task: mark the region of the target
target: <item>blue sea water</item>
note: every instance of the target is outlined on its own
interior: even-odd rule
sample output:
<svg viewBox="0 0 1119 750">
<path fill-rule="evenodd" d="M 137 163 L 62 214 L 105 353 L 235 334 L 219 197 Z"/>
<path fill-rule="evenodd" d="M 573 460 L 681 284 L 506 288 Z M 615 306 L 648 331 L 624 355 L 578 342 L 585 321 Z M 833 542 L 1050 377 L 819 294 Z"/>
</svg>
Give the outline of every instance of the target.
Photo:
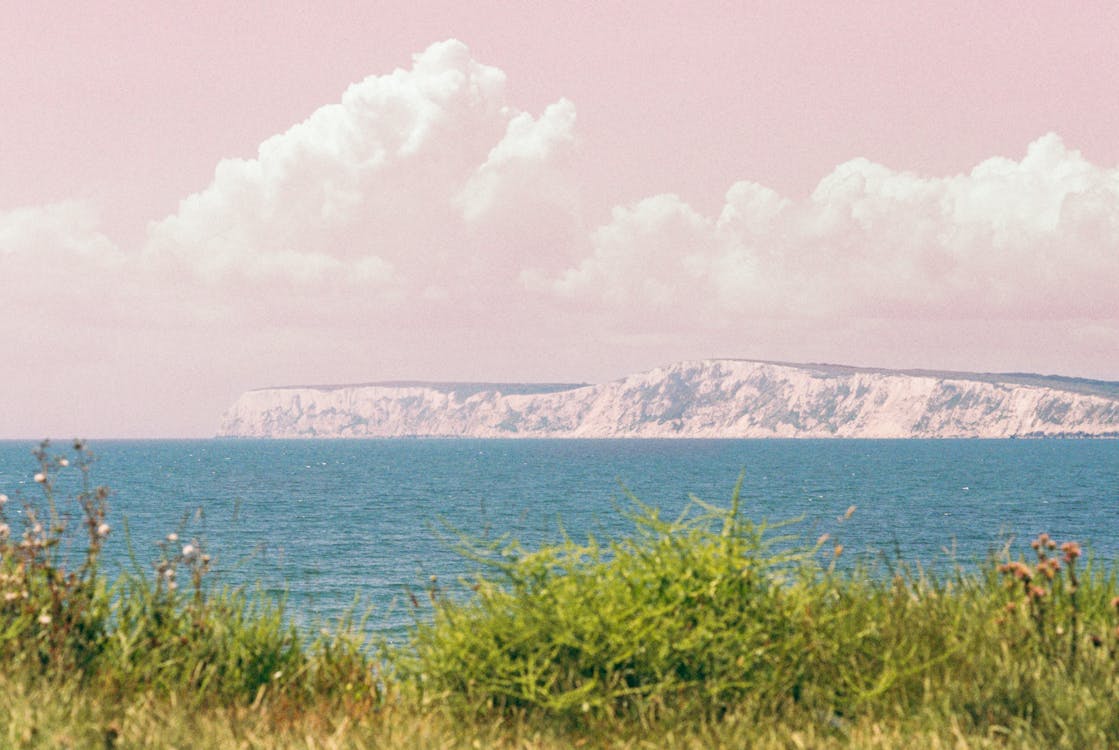
<svg viewBox="0 0 1119 750">
<path fill-rule="evenodd" d="M 599 539 L 618 538 L 631 528 L 616 506 L 624 504 L 623 486 L 645 502 L 675 515 L 692 495 L 724 505 L 743 471 L 742 509 L 753 520 L 803 518 L 790 529 L 810 542 L 825 531 L 846 547 L 845 559 L 884 557 L 935 567 L 952 563 L 975 564 L 1013 537 L 1015 551 L 1027 550 L 1028 539 L 1044 530 L 1060 540 L 1079 539 L 1103 562 L 1119 561 L 1119 441 L 1063 440 L 418 440 L 331 441 L 203 440 L 94 442 L 93 482 L 111 487 L 107 572 L 135 565 L 148 569 L 167 533 L 176 531 L 185 542 L 199 537 L 215 558 L 217 581 L 286 595 L 289 612 L 303 626 L 340 615 L 360 597 L 361 608 L 372 607 L 369 626 L 398 634 L 414 619 L 405 592 L 424 589 L 431 574 L 451 583 L 472 567 L 451 546 L 447 526 L 480 536 L 512 535 L 530 546 L 559 539 L 564 531 L 578 541 L 591 532 Z M 5 511 L 18 531 L 18 496 L 35 497 L 33 443 L 0 442 L 0 491 L 13 497 Z M 125 518 L 135 563 L 131 561 L 123 530 Z M 849 520 L 838 521 L 851 504 L 858 508 Z"/>
</svg>

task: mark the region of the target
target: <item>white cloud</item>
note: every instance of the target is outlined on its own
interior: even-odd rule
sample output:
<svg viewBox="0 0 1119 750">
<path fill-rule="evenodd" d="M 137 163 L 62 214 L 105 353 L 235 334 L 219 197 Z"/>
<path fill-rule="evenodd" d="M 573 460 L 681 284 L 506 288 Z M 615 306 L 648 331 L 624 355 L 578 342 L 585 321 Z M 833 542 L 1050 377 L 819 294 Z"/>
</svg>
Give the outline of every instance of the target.
<svg viewBox="0 0 1119 750">
<path fill-rule="evenodd" d="M 557 189 L 556 182 L 565 182 L 560 174 L 541 175 L 541 167 L 552 162 L 560 152 L 574 144 L 575 106 L 565 98 L 549 106 L 538 120 L 523 111 L 509 121 L 505 136 L 489 153 L 485 162 L 476 169 L 456 198 L 467 220 L 476 222 L 499 210 L 506 211 L 534 193 L 538 199 L 542 194 L 563 195 L 567 193 L 564 184 Z"/>
<path fill-rule="evenodd" d="M 756 318 L 894 317 L 1054 319 L 1088 317 L 1119 319 L 1119 299 L 1113 288 L 1119 276 L 1119 169 L 1094 166 L 1051 133 L 1032 143 L 1022 160 L 988 159 L 967 174 L 943 178 L 917 176 L 859 158 L 840 165 L 821 181 L 808 200 L 794 202 L 752 182 L 733 185 L 718 217 L 704 217 L 676 196 L 658 196 L 614 211 L 611 222 L 594 232 L 592 253 L 572 267 L 552 275 L 530 270 L 523 277 L 530 290 L 548 292 L 554 299 L 596 308 L 634 323 L 644 320 L 659 325 L 669 316 L 679 327 L 734 325 Z"/>
<path fill-rule="evenodd" d="M 559 100 L 536 119 L 507 102 L 503 72 L 474 61 L 465 45 L 453 40 L 436 44 L 414 58 L 412 69 L 368 78 L 348 88 L 340 102 L 319 108 L 305 121 L 261 143 L 256 158 L 222 160 L 209 187 L 183 200 L 175 214 L 150 225 L 147 256 L 220 288 L 252 284 L 258 295 L 268 295 L 270 285 L 296 290 L 305 295 L 359 294 L 364 304 L 396 305 L 407 299 L 453 299 L 455 288 L 476 293 L 480 284 L 499 282 L 486 258 L 495 249 L 495 231 L 510 246 L 526 239 L 520 231 L 511 239 L 500 222 L 509 208 L 543 203 L 557 221 L 568 221 L 570 205 L 547 197 L 563 179 L 557 164 L 573 137 L 574 106 Z"/>
<path fill-rule="evenodd" d="M 83 315 L 95 318 L 113 310 L 134 285 L 130 280 L 135 272 L 125 254 L 101 232 L 98 213 L 90 204 L 78 201 L 67 201 L 41 206 L 28 206 L 0 212 L 0 278 L 3 282 L 2 299 L 9 311 L 15 308 L 27 313 L 37 311 L 44 317 L 55 315 L 62 308 L 81 307 Z"/>
</svg>

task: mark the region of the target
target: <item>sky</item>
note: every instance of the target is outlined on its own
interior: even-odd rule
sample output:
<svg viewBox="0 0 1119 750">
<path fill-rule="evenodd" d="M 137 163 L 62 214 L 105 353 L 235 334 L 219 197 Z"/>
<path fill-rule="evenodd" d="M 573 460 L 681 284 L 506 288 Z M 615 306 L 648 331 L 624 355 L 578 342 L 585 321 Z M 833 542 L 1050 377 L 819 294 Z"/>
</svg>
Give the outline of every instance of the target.
<svg viewBox="0 0 1119 750">
<path fill-rule="evenodd" d="M 209 437 L 241 391 L 268 386 L 393 380 L 601 382 L 680 360 L 724 357 L 885 367 L 1041 373 L 1119 380 L 1119 5 L 1113 3 L 705 2 L 688 3 L 324 2 L 45 2 L 0 9 L 0 438 Z"/>
</svg>

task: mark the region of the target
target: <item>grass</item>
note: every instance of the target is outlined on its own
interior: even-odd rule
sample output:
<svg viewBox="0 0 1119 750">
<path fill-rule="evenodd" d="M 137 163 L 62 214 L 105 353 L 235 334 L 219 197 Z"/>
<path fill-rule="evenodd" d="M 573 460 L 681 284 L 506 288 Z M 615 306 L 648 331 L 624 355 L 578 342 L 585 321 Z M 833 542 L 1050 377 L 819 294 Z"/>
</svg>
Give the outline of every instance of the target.
<svg viewBox="0 0 1119 750">
<path fill-rule="evenodd" d="M 461 552 L 479 573 L 450 587 L 431 580 L 406 644 L 392 647 L 365 639 L 362 624 L 348 619 L 311 637 L 295 629 L 279 604 L 258 593 L 209 586 L 210 558 L 199 540 L 167 535 L 151 572 L 133 571 L 110 583 L 98 568 L 99 552 L 109 534 L 107 490 L 90 484 L 91 455 L 80 442 L 66 458 L 51 454 L 46 443 L 37 451 L 39 495 L 0 504 L 0 747 L 506 747 L 511 748 L 638 747 L 1103 747 L 1119 745 L 1119 592 L 1115 572 L 1088 564 L 1078 545 L 1038 536 L 1027 556 L 1009 556 L 939 577 L 898 564 L 891 569 L 837 567 L 843 549 L 825 537 L 805 544 L 783 527 L 752 523 L 740 512 L 737 487 L 727 507 L 695 501 L 680 517 L 668 519 L 633 497 L 623 511 L 633 524 L 630 536 L 604 544 L 591 537 L 528 550 L 509 538 L 490 543 L 460 539 Z M 56 498 L 55 481 L 63 472 L 77 472 L 79 488 L 74 498 Z M 76 507 L 80 525 L 65 522 Z"/>
</svg>

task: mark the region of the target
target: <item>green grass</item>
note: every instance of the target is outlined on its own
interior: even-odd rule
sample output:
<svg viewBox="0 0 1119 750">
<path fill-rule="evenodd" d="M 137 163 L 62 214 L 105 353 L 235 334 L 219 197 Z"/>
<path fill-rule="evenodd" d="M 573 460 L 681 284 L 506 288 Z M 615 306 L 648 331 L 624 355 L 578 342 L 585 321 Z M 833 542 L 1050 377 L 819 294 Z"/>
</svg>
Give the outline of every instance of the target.
<svg viewBox="0 0 1119 750">
<path fill-rule="evenodd" d="M 280 604 L 258 593 L 209 586 L 209 557 L 199 542 L 168 534 L 152 575 L 134 571 L 110 583 L 97 568 L 108 526 L 105 490 L 89 485 L 90 456 L 80 444 L 66 463 L 43 447 L 38 454 L 41 497 L 23 500 L 23 528 L 14 528 L 0 510 L 0 747 L 783 747 L 1103 747 L 1119 745 L 1119 619 L 1115 572 L 1088 565 L 1075 544 L 1059 545 L 1041 535 L 1025 558 L 993 560 L 938 577 L 898 564 L 892 569 L 836 567 L 843 549 L 822 537 L 814 543 L 746 519 L 735 491 L 727 507 L 695 501 L 679 518 L 665 519 L 633 497 L 622 510 L 633 524 L 630 536 L 607 544 L 586 538 L 528 550 L 509 538 L 492 544 L 462 538 L 463 565 L 481 572 L 449 587 L 432 580 L 408 641 L 393 648 L 366 640 L 361 623 L 347 620 L 310 637 L 291 625 Z M 79 472 L 77 498 L 55 498 L 54 481 L 62 472 Z M 57 504 L 75 502 L 82 512 L 82 529 L 66 529 Z M 59 552 L 74 533 L 85 540 L 85 554 L 76 560 Z"/>
</svg>

